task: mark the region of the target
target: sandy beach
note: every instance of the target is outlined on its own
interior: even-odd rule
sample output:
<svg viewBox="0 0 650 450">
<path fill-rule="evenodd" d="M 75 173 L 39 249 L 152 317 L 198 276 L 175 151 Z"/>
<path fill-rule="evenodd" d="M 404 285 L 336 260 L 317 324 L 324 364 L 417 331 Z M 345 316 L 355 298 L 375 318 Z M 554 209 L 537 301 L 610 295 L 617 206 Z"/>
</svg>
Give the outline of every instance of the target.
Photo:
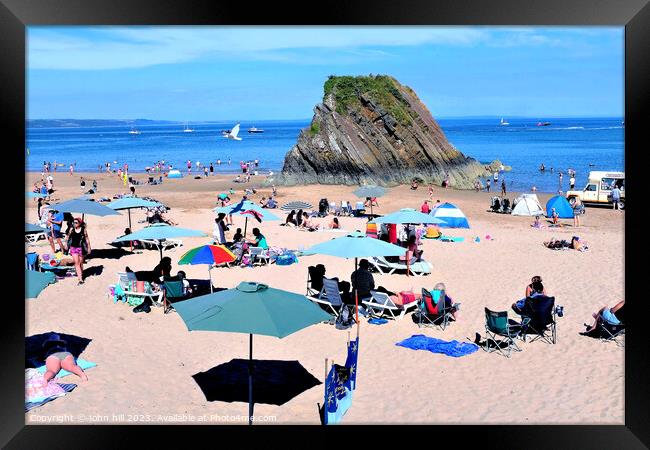
<svg viewBox="0 0 650 450">
<path fill-rule="evenodd" d="M 453 243 L 423 240 L 423 258 L 433 265 L 432 274 L 424 277 L 374 274 L 375 282 L 393 291 L 431 289 L 438 282 L 445 282 L 449 295 L 462 304 L 459 319 L 444 330 L 418 327 L 409 317 L 374 326 L 361 319 L 357 386 L 352 406 L 343 420 L 343 424 L 624 424 L 624 348 L 579 335 L 584 322 L 591 323 L 591 313 L 624 299 L 624 212 L 589 206 L 577 230 L 568 219 L 564 228 L 531 229 L 532 218 L 488 213 L 491 193 L 435 188 L 433 201 L 452 202 L 466 214 L 472 228 L 446 230 L 446 234 L 465 237 L 465 242 Z M 61 381 L 79 385 L 72 393 L 25 414 L 27 424 L 47 423 L 47 417 L 71 416 L 70 423 L 201 423 L 218 423 L 228 416 L 241 416 L 245 424 L 246 403 L 208 402 L 192 376 L 248 354 L 248 336 L 241 333 L 189 332 L 177 312 L 165 315 L 160 307 L 147 314 L 134 314 L 128 304 L 112 302 L 107 287 L 127 265 L 134 270 L 151 270 L 159 260 L 159 252 L 147 250 L 118 258 L 90 258 L 85 267 L 95 269 L 84 285 L 77 286 L 76 278 L 63 279 L 45 289 L 37 299 L 27 300 L 26 336 L 52 331 L 93 339 L 81 357 L 98 365 L 87 371 L 89 382 L 81 382 L 72 374 Z M 547 290 L 564 309 L 564 317 L 558 318 L 558 344 L 520 343 L 522 350 L 508 359 L 481 351 L 459 358 L 402 348 L 394 344 L 417 333 L 446 340 L 466 341 L 478 332 L 485 335 L 485 307 L 502 312 L 522 296 L 533 275 L 541 275 Z M 156 186 L 136 186 L 138 196 L 150 196 L 172 208 L 167 215 L 181 226 L 212 234 L 217 194 L 231 187 L 237 191 L 234 200 L 239 200 L 246 186 L 259 190 L 250 200 L 257 201 L 271 193 L 258 176 L 246 184 L 234 184 L 230 175 L 198 180 L 188 176 Z M 296 360 L 323 383 L 325 357 L 343 364 L 348 332 L 320 323 L 281 339 L 256 335 L 253 355 L 256 359 Z M 254 281 L 301 294 L 306 292 L 307 266 L 322 263 L 327 267 L 327 276 L 349 280 L 355 261 L 315 255 L 302 257 L 296 265 L 247 268 L 221 268 L 211 271 L 215 287 L 232 288 L 242 281 Z M 323 403 L 323 384 L 309 389 L 281 406 L 255 404 L 255 416 L 268 416 L 269 423 L 320 424 L 316 403 Z M 80 195 L 79 176 L 84 176 L 89 186 L 95 178 L 100 188 L 94 198 L 128 192 L 116 175 L 55 173 L 55 196 L 63 201 Z M 258 224 L 270 245 L 293 249 L 304 248 L 344 234 L 325 232 L 302 232 L 271 221 Z M 301 199 L 317 207 L 319 199 L 356 201 L 352 186 L 278 186 L 278 204 Z M 93 250 L 113 248 L 107 244 L 120 235 L 128 224 L 125 211 L 121 216 L 86 217 Z M 374 213 L 386 214 L 405 207 L 418 208 L 428 196 L 426 185 L 415 191 L 400 185 L 381 197 Z M 207 279 L 206 265 L 177 265 L 183 252 L 212 240 L 208 238 L 184 238 L 182 248 L 164 253 L 172 258 L 172 273 L 183 269 L 190 278 Z M 552 251 L 541 245 L 552 237 L 570 240 L 575 234 L 589 243 L 590 251 Z M 344 217 L 339 220 L 344 230 L 365 230 L 365 219 Z M 36 201 L 26 199 L 26 222 L 37 221 Z M 144 212 L 133 210 L 133 229 L 143 228 Z M 44 240 L 25 251 L 50 252 Z M 28 191 L 41 173 L 27 173 Z M 237 217 L 228 238 L 244 220 Z M 537 193 L 542 205 L 552 196 Z M 135 179 L 146 181 L 146 174 L 135 174 Z M 285 219 L 280 209 L 273 212 Z M 325 224 L 330 219 L 314 219 Z"/>
</svg>

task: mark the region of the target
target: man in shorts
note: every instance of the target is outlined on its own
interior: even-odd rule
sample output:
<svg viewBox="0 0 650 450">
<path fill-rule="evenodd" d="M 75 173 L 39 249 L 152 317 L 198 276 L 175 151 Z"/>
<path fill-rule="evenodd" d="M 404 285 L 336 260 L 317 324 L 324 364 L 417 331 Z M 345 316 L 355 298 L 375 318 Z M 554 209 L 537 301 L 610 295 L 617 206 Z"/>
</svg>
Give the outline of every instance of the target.
<svg viewBox="0 0 650 450">
<path fill-rule="evenodd" d="M 64 219 L 64 214 L 58 211 L 51 210 L 47 221 L 48 229 L 47 237 L 52 249 L 52 253 L 56 253 L 56 250 L 54 242 L 56 238 L 59 245 L 59 247 L 62 251 L 66 250 L 61 240 L 63 236 L 61 229 L 62 223 Z"/>
</svg>

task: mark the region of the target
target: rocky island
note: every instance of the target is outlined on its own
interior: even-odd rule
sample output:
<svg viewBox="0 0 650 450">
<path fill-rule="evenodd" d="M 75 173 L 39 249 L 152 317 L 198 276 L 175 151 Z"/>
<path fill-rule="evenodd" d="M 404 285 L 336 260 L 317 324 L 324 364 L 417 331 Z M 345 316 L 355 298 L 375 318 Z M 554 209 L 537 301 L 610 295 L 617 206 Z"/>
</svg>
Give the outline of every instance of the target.
<svg viewBox="0 0 650 450">
<path fill-rule="evenodd" d="M 410 183 L 414 179 L 440 185 L 447 177 L 452 188 L 471 189 L 478 177 L 487 175 L 486 168 L 476 160 L 464 155 L 449 143 L 440 127 L 412 89 L 385 75 L 367 76 L 330 76 L 324 86 L 323 103 L 316 105 L 311 125 L 300 132 L 296 145 L 285 155 L 283 169 L 273 182 L 286 185 L 317 184 L 375 184 L 387 186 Z"/>
</svg>

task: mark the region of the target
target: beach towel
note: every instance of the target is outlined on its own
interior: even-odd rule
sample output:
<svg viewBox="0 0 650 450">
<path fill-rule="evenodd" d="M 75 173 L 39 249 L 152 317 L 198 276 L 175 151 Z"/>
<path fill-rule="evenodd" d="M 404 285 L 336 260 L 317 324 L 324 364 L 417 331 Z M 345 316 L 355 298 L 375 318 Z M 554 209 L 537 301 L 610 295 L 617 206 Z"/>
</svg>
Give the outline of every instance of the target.
<svg viewBox="0 0 650 450">
<path fill-rule="evenodd" d="M 377 325 L 381 325 L 387 323 L 388 321 L 387 319 L 383 318 L 372 318 L 368 320 L 369 325 L 370 324 Z"/>
<path fill-rule="evenodd" d="M 479 348 L 476 344 L 463 342 L 462 343 L 455 340 L 449 342 L 423 335 L 414 335 L 398 343 L 395 345 L 417 350 L 426 350 L 435 353 L 441 353 L 448 356 L 457 357 L 468 355 L 477 351 Z"/>
<path fill-rule="evenodd" d="M 90 368 L 97 366 L 97 364 L 93 362 L 88 361 L 81 359 L 76 360 L 78 366 L 82 368 L 84 371 Z M 61 369 L 55 378 L 61 378 L 71 374 L 71 372 L 64 370 L 66 369 Z M 35 369 L 41 374 L 45 374 L 46 370 L 47 370 L 45 364 Z"/>
<path fill-rule="evenodd" d="M 25 413 L 33 409 L 41 406 L 53 400 L 62 396 L 63 395 L 56 395 L 54 396 L 48 397 L 36 402 L 25 402 Z M 74 390 L 78 386 L 75 384 L 57 384 L 64 390 L 64 395 Z"/>
</svg>

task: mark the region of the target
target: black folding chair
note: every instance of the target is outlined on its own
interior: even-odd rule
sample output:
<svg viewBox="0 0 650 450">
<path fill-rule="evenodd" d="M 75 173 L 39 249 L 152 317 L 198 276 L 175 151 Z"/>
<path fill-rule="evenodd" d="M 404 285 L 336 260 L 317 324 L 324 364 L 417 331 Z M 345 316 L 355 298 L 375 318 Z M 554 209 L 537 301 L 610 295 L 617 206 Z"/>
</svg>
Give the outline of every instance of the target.
<svg viewBox="0 0 650 450">
<path fill-rule="evenodd" d="M 525 342 L 527 334 L 535 335 L 530 342 L 533 342 L 540 339 L 549 344 L 555 344 L 557 341 L 557 329 L 555 303 L 555 298 L 541 295 L 526 298 L 524 308 L 522 312 L 522 317 L 528 318 L 529 322 L 523 331 Z"/>
</svg>

